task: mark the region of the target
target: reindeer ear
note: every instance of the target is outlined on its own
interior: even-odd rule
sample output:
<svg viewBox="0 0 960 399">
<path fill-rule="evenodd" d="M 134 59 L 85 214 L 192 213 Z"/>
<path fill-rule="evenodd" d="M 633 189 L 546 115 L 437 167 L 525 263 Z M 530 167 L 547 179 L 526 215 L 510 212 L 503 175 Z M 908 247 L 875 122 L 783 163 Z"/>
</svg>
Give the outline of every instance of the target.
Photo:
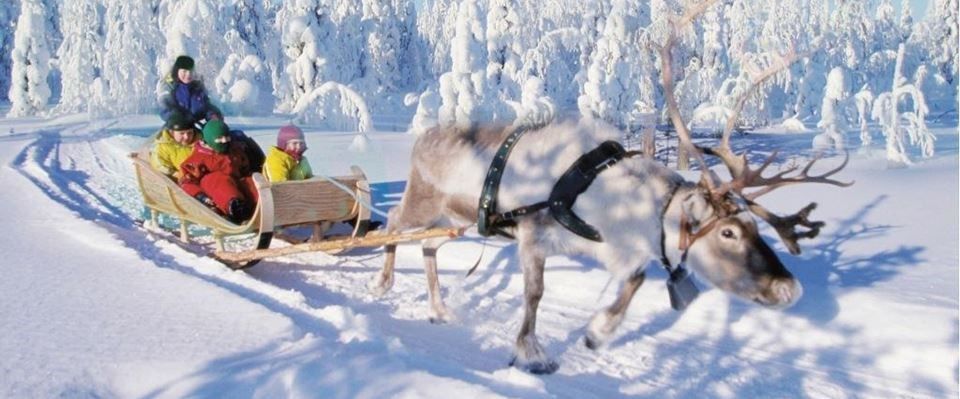
<svg viewBox="0 0 960 399">
<path fill-rule="evenodd" d="M 681 204 L 682 209 L 686 216 L 692 223 L 697 224 L 702 220 L 712 214 L 707 197 L 710 193 L 705 194 L 701 193 L 692 193 L 684 198 Z"/>
</svg>

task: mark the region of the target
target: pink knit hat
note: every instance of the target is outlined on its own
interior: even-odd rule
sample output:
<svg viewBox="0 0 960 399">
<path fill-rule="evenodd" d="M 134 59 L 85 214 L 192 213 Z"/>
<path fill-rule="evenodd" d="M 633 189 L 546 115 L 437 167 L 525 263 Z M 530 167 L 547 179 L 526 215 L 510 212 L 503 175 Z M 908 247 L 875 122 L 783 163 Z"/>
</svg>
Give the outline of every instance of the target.
<svg viewBox="0 0 960 399">
<path fill-rule="evenodd" d="M 277 141 L 277 145 L 280 149 L 284 149 L 290 140 L 304 140 L 304 134 L 301 129 L 293 125 L 287 125 L 280 128 L 278 132 Z"/>
</svg>

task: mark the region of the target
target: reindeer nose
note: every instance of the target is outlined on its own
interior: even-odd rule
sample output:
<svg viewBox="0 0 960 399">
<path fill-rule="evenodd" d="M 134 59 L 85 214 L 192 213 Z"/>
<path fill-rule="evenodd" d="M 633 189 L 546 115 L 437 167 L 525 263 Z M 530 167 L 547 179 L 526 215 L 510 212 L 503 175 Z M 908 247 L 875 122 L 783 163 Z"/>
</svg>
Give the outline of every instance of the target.
<svg viewBox="0 0 960 399">
<path fill-rule="evenodd" d="M 773 280 L 767 290 L 768 296 L 768 306 L 773 308 L 782 309 L 788 308 L 797 302 L 803 294 L 803 289 L 799 281 L 794 278 L 780 278 Z"/>
</svg>

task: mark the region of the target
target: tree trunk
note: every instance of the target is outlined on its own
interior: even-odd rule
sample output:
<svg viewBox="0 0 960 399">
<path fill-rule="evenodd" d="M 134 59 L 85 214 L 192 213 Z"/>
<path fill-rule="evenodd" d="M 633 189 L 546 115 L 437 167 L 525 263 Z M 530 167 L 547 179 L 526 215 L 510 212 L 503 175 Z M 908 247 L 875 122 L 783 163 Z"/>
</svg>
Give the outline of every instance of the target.
<svg viewBox="0 0 960 399">
<path fill-rule="evenodd" d="M 641 148 L 644 158 L 649 159 L 654 159 L 655 155 L 655 126 L 649 125 L 642 130 L 641 143 Z"/>
<path fill-rule="evenodd" d="M 677 170 L 689 170 L 689 155 L 687 147 L 678 142 L 677 163 Z"/>
</svg>

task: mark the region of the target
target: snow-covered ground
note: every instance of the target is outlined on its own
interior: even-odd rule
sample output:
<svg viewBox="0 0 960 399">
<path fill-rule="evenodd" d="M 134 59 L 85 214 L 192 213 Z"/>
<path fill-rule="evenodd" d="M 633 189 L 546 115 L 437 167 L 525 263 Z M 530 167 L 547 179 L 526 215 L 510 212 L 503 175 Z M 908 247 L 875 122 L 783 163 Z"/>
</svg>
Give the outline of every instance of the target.
<svg viewBox="0 0 960 399">
<path fill-rule="evenodd" d="M 542 343 L 562 364 L 554 376 L 532 376 L 506 366 L 521 317 L 521 275 L 512 243 L 468 237 L 444 246 L 438 254 L 444 296 L 459 317 L 455 323 L 434 326 L 425 320 L 428 305 L 418 246 L 399 247 L 396 284 L 384 298 L 374 298 L 366 289 L 383 261 L 381 250 L 359 250 L 341 256 L 313 253 L 268 260 L 247 271 L 232 271 L 204 255 L 198 244 L 190 251 L 134 225 L 143 213 L 126 153 L 144 144 L 159 122 L 154 116 L 89 121 L 82 117 L 0 120 L 0 217 L 5 231 L 0 240 L 0 397 L 559 397 L 831 397 L 958 397 L 958 134 L 956 124 L 937 127 L 937 155 L 906 169 L 887 169 L 882 146 L 855 152 L 841 178 L 857 180 L 851 188 L 816 185 L 784 188 L 764 198 L 776 211 L 795 211 L 813 199 L 821 204 L 813 216 L 829 223 L 819 238 L 803 243 L 803 255 L 790 257 L 769 227 L 761 230 L 805 287 L 805 295 L 795 307 L 781 312 L 762 309 L 709 289 L 683 314 L 670 310 L 662 270 L 653 266 L 616 338 L 606 347 L 594 352 L 582 345 L 584 326 L 593 312 L 612 302 L 615 291 L 602 267 L 587 259 L 549 257 L 538 331 Z M 353 134 L 317 131 L 307 126 L 308 158 L 320 174 L 344 174 L 351 163 L 362 167 L 374 183 L 375 205 L 384 211 L 398 200 L 407 173 L 412 136 L 396 132 L 371 132 L 366 152 L 350 152 Z M 779 146 L 789 155 L 807 155 L 813 133 L 750 134 L 736 139 L 762 151 Z M 284 120 L 234 118 L 229 121 L 267 146 Z M 464 274 L 482 253 L 481 265 L 471 277 Z"/>
</svg>

